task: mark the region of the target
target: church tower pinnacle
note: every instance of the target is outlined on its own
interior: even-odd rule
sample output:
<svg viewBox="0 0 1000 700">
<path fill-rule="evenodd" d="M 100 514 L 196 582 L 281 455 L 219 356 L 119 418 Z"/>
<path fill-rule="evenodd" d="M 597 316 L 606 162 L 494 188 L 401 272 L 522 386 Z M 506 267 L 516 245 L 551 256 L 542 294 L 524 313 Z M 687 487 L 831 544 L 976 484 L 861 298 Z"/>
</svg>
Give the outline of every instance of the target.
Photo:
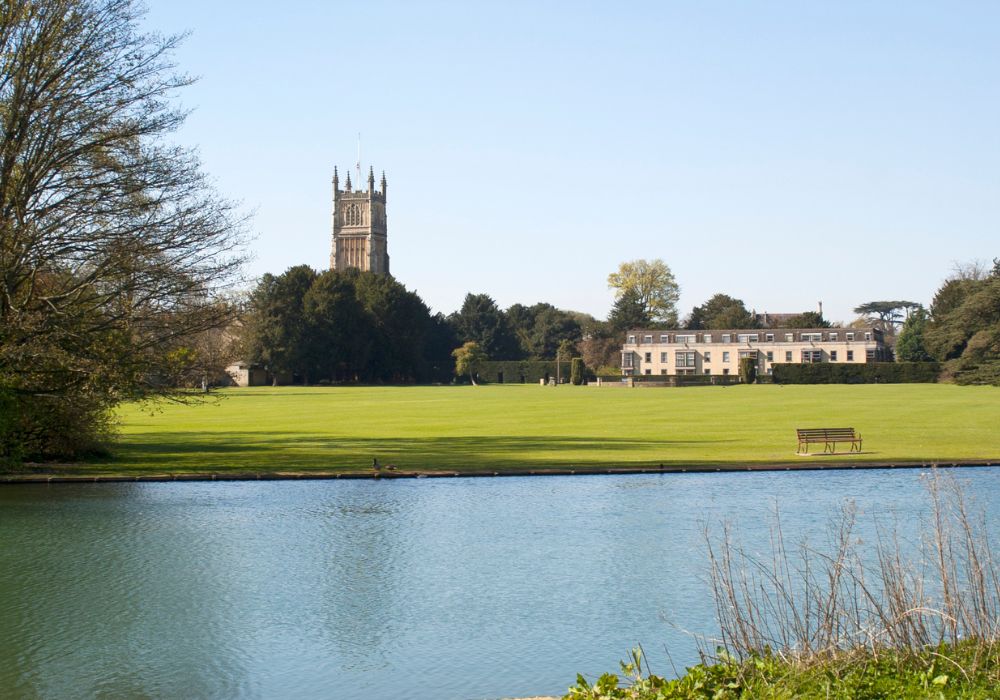
<svg viewBox="0 0 1000 700">
<path fill-rule="evenodd" d="M 370 167 L 367 180 L 368 190 L 362 190 L 360 181 L 358 191 L 353 191 L 349 168 L 346 176 L 345 189 L 340 191 L 338 174 L 335 166 L 333 178 L 333 217 L 330 268 L 337 271 L 353 268 L 378 274 L 389 274 L 389 257 L 387 251 L 387 232 L 385 206 L 386 179 L 383 171 L 381 182 L 381 191 L 376 190 L 374 168 Z"/>
</svg>

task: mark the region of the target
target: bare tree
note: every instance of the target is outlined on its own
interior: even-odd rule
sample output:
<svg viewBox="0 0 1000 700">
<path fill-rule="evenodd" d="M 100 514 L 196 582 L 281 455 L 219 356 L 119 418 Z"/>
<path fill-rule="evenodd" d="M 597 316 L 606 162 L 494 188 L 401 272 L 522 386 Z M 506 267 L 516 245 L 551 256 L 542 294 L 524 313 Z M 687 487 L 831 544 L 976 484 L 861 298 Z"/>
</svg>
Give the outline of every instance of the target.
<svg viewBox="0 0 1000 700">
<path fill-rule="evenodd" d="M 59 397 L 90 401 L 97 412 L 121 400 L 166 392 L 186 353 L 178 351 L 191 336 L 222 325 L 232 316 L 232 306 L 218 300 L 237 281 L 243 258 L 244 223 L 232 204 L 219 198 L 209 185 L 194 154 L 165 140 L 185 119 L 185 113 L 170 105 L 176 91 L 192 81 L 176 72 L 170 56 L 181 38 L 143 34 L 137 27 L 143 11 L 131 0 L 11 0 L 0 7 L 0 326 L 0 388 L 25 397 Z"/>
</svg>

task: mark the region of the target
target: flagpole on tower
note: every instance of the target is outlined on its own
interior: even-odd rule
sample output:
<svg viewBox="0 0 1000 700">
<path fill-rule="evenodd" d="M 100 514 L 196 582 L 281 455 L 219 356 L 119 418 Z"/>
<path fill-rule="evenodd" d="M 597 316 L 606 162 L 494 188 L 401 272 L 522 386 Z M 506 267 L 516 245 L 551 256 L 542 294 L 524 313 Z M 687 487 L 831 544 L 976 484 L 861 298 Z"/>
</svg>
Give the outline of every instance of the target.
<svg viewBox="0 0 1000 700">
<path fill-rule="evenodd" d="M 357 153 L 357 160 L 356 164 L 357 176 L 357 181 L 359 184 L 359 188 L 360 190 L 361 176 L 361 134 L 362 133 L 358 132 Z"/>
</svg>

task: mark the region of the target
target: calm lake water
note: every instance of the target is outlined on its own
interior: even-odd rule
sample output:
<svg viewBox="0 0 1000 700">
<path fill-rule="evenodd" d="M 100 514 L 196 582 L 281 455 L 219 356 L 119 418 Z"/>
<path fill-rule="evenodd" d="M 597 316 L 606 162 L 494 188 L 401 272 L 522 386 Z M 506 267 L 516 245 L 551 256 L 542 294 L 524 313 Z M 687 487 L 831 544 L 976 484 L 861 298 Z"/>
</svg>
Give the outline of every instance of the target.
<svg viewBox="0 0 1000 700">
<path fill-rule="evenodd" d="M 103 484 L 0 487 L 0 697 L 319 698 L 476 699 L 563 692 L 579 672 L 592 676 L 615 669 L 630 647 L 642 642 L 658 673 L 672 674 L 665 647 L 678 669 L 697 660 L 693 633 L 714 633 L 713 603 L 707 591 L 702 527 L 728 520 L 737 525 L 744 544 L 766 550 L 772 509 L 778 504 L 786 536 L 824 543 L 828 522 L 846 498 L 860 506 L 860 537 L 871 536 L 873 513 L 913 529 L 928 507 L 918 470 L 292 482 Z M 954 470 L 992 515 L 1000 510 L 1000 468 Z"/>
</svg>

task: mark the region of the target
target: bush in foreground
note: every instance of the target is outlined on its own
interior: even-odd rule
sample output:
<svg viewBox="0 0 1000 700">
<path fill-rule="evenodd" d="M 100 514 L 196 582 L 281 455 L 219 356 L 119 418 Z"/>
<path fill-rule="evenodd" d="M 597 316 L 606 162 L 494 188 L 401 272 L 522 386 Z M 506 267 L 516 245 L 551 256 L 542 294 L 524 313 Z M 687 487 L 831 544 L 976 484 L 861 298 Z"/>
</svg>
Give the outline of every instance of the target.
<svg viewBox="0 0 1000 700">
<path fill-rule="evenodd" d="M 720 651 L 716 662 L 696 665 L 676 680 L 642 672 L 642 654 L 637 651 L 630 662 L 622 664 L 622 675 L 604 674 L 592 685 L 580 676 L 565 696 L 564 700 L 672 700 L 710 698 L 714 700 L 730 700 L 738 698 L 831 698 L 855 700 L 861 698 L 908 699 L 941 698 L 993 698 L 1000 681 L 1000 665 L 997 661 L 997 649 L 970 642 L 954 647 L 945 645 L 911 656 L 889 651 L 876 656 L 846 654 L 813 666 L 803 666 L 773 654 L 740 662 Z"/>
</svg>

